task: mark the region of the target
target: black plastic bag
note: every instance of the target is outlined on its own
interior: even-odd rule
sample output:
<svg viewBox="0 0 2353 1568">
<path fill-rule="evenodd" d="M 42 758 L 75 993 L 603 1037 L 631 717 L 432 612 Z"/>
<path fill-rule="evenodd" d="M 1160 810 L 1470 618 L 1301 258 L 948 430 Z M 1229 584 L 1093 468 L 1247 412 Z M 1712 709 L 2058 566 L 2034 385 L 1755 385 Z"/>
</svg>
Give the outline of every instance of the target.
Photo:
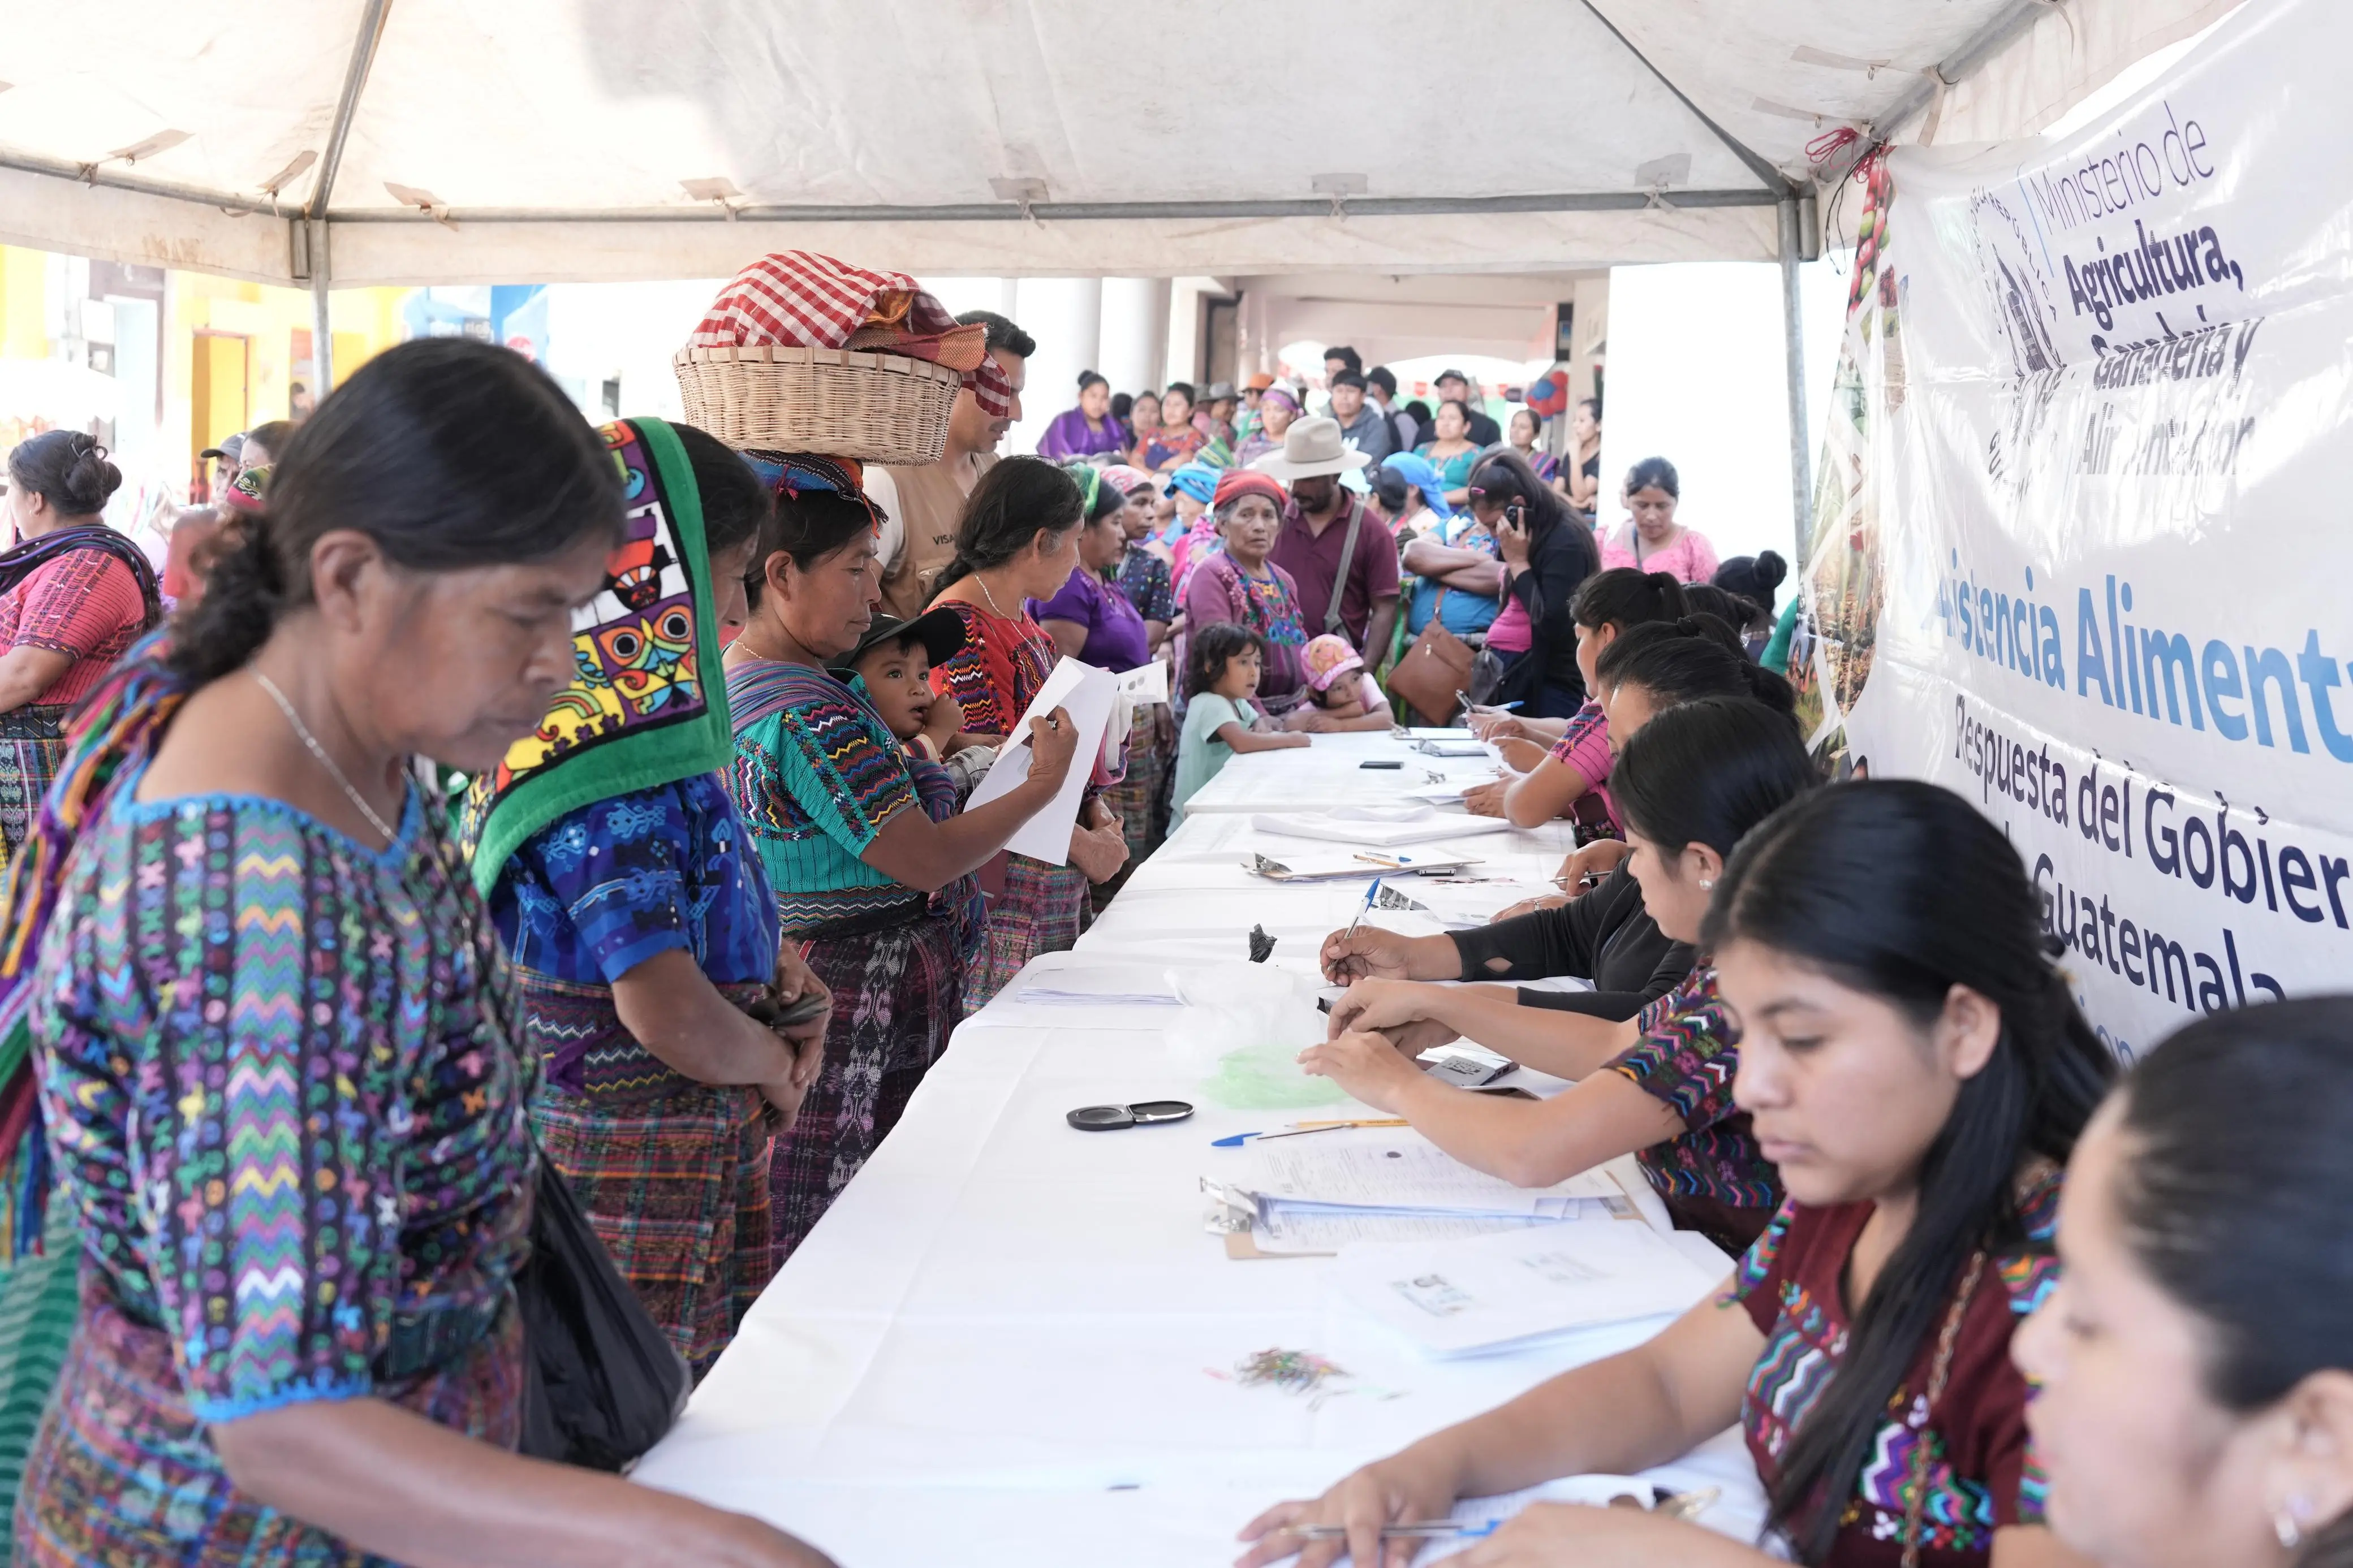
<svg viewBox="0 0 2353 1568">
<path fill-rule="evenodd" d="M 528 1456 L 608 1472 L 621 1472 L 662 1438 L 682 1412 L 693 1387 L 688 1363 L 638 1300 L 579 1209 L 562 1174 L 541 1152 L 530 1258 L 515 1281 L 526 1342 L 525 1408 L 520 1451 Z"/>
</svg>

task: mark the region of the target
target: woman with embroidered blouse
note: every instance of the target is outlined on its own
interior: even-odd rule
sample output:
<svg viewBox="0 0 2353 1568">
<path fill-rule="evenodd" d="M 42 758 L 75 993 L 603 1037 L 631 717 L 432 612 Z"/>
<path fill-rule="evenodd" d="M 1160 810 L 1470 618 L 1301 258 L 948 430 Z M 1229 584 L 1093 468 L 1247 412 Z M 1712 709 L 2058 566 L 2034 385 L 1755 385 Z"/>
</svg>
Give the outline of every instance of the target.
<svg viewBox="0 0 2353 1568">
<path fill-rule="evenodd" d="M 835 999 L 822 1070 L 773 1157 L 771 1230 L 780 1267 L 893 1126 L 960 1017 L 966 963 L 960 909 L 935 905 L 931 895 L 980 868 L 1057 791 L 1075 749 L 1069 719 L 1059 710 L 1032 723 L 1035 759 L 1028 779 L 1008 795 L 958 814 L 955 784 L 943 766 L 912 755 L 893 735 L 854 674 L 846 679 L 827 668 L 858 645 L 873 617 L 877 520 L 852 462 L 821 456 L 757 453 L 776 486 L 776 521 L 750 584 L 750 620 L 725 657 L 736 755 L 728 784 L 775 896 L 781 928 Z"/>
<path fill-rule="evenodd" d="M 471 784 L 460 836 L 519 978 L 526 1042 L 542 1062 L 533 1130 L 632 1289 L 700 1377 L 713 1364 L 772 1274 L 771 1135 L 790 1125 L 819 1068 L 830 1001 L 793 948 L 780 946 L 774 898 L 722 778 L 734 750 L 721 684 L 719 634 L 745 619 L 745 575 L 772 506 L 763 481 L 740 456 L 694 426 L 633 418 L 600 429 L 629 497 L 629 539 L 609 562 L 605 589 L 575 621 L 576 677 L 550 704 L 543 725 Z M 814 1016 L 780 1029 L 760 1020 L 804 996 L 818 1004 Z M 615 715 L 598 732 L 571 732 L 583 710 Z"/>
<path fill-rule="evenodd" d="M 1070 474 L 1039 458 L 1015 457 L 996 465 L 969 495 L 958 526 L 956 557 L 940 576 L 933 605 L 954 612 L 966 630 L 963 650 L 934 667 L 930 678 L 935 694 L 954 699 L 963 710 L 965 733 L 980 743 L 1001 744 L 1012 734 L 1062 656 L 1056 641 L 1031 611 L 1052 618 L 1081 563 L 1079 542 L 1088 508 L 1080 485 Z M 1067 860 L 1059 866 L 1010 851 L 981 873 L 988 901 L 987 931 L 981 953 L 965 975 L 964 1007 L 967 1014 L 984 1006 L 1033 956 L 1071 948 L 1090 915 L 1089 888 L 1117 876 L 1128 855 L 1123 826 L 1102 799 L 1101 786 L 1112 780 L 1098 758 L 1086 759 L 1092 779 L 1069 839 Z M 1143 640 L 1142 619 L 1122 597 L 1082 581 L 1080 585 L 1132 649 Z M 1097 533 L 1113 547 L 1112 513 Z"/>
<path fill-rule="evenodd" d="M 1722 1006 L 1743 1028 L 1734 1097 L 1788 1196 L 1717 1294 L 1638 1348 L 1555 1377 L 1517 1399 L 1356 1471 L 1315 1500 L 1279 1504 L 1244 1528 L 1246 1566 L 1298 1554 L 1304 1568 L 1325 1568 L 1343 1543 L 1299 1541 L 1283 1527 L 1312 1522 L 1344 1525 L 1356 1563 L 1403 1565 L 1409 1552 L 1375 1544 L 1382 1524 L 1446 1516 L 1455 1499 L 1503 1494 L 1575 1473 L 1634 1473 L 1677 1458 L 1737 1423 L 1768 1495 L 1771 1551 L 1643 1510 L 1535 1505 L 1501 1528 L 1465 1563 L 1757 1568 L 1785 1557 L 1820 1568 L 2052 1568 L 2085 1564 L 2043 1524 L 2045 1482 L 2029 1431 L 2029 1384 L 2010 1357 L 2013 1331 L 2054 1286 L 2052 1239 L 2063 1169 L 2116 1069 L 2045 954 L 2040 900 L 2004 833 L 1961 797 L 1922 782 L 1877 780 L 1820 790 L 1782 810 L 1745 839 L 1717 879 L 1701 937 L 1714 957 Z"/>
<path fill-rule="evenodd" d="M 1265 644 L 1262 679 L 1254 701 L 1261 711 L 1278 721 L 1303 707 L 1309 692 L 1303 653 L 1308 639 L 1296 584 L 1290 574 L 1269 559 L 1289 497 L 1276 479 L 1255 470 L 1229 469 L 1218 479 L 1210 514 L 1223 549 L 1199 561 L 1182 590 L 1183 616 L 1188 633 L 1212 624 L 1229 621 L 1256 632 Z"/>
<path fill-rule="evenodd" d="M 1715 970 L 1702 956 L 1676 988 L 1623 1023 L 1519 1005 L 1510 991 L 1360 982 L 1331 1009 L 1332 1039 L 1302 1054 L 1307 1071 L 1330 1077 L 1355 1097 L 1404 1118 L 1459 1161 L 1520 1184 L 1541 1187 L 1631 1152 L 1680 1227 L 1696 1230 L 1736 1254 L 1757 1237 L 1780 1200 L 1780 1188 L 1729 1093 L 1741 1033 L 1718 994 Z M 1714 698 L 1672 708 L 1629 729 L 1613 777 L 1633 852 L 1622 872 L 1641 888 L 1640 908 L 1670 942 L 1697 945 L 1710 892 L 1740 837 L 1820 782 L 1789 717 L 1746 699 Z M 1409 1056 L 1465 1024 L 1478 1039 L 1538 1069 L 1582 1081 L 1567 1092 L 1540 1102 L 1497 1099 L 1451 1088 L 1428 1077 Z M 1325 963 L 1337 971 L 1355 948 L 1341 932 L 1326 943 Z"/>
<path fill-rule="evenodd" d="M 6 493 L 0 505 L 15 542 L 0 555 L 0 865 L 24 843 L 63 752 L 65 718 L 133 641 L 162 617 L 158 582 L 147 557 L 132 541 L 106 524 L 100 513 L 122 478 L 103 447 L 86 434 L 56 429 L 23 440 L 6 457 Z"/>
<path fill-rule="evenodd" d="M 325 401 L 280 456 L 262 517 L 218 563 L 199 609 L 97 691 L 16 884 L 8 951 L 38 953 L 29 976 L 0 976 L 38 1046 L 42 1108 L 82 1258 L 82 1306 L 62 1374 L 29 1456 L 16 1516 L 16 1561 L 38 1565 L 448 1563 L 591 1565 L 684 1561 L 815 1568 L 828 1559 L 765 1525 L 590 1472 L 517 1457 L 526 1373 L 515 1277 L 527 1254 L 537 1168 L 525 1112 L 534 1077 L 497 936 L 442 818 L 414 781 L 413 756 L 470 773 L 492 767 L 573 676 L 572 613 L 597 593 L 622 530 L 623 493 L 610 457 L 558 387 L 527 361 L 490 345 L 427 338 L 376 356 Z"/>
</svg>

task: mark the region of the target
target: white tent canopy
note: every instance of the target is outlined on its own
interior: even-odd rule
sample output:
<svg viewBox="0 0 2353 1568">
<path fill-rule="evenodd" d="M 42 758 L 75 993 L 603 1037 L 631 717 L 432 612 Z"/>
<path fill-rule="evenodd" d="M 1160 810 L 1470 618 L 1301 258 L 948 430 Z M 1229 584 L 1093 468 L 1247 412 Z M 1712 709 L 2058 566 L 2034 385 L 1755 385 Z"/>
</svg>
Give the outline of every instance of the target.
<svg viewBox="0 0 2353 1568">
<path fill-rule="evenodd" d="M 1785 243 L 1777 205 L 1811 192 L 1816 139 L 1842 126 L 1878 135 L 1947 116 L 1978 136 L 2031 131 L 2128 59 L 2220 15 L 2225 0 L 1145 0 L 1113 7 L 1082 0 L 9 0 L 0 33 L 0 239 L 283 284 L 609 279 L 723 275 L 762 250 L 807 247 L 916 272 L 1126 274 L 1567 269 L 1647 260 L 1775 258 Z"/>
</svg>

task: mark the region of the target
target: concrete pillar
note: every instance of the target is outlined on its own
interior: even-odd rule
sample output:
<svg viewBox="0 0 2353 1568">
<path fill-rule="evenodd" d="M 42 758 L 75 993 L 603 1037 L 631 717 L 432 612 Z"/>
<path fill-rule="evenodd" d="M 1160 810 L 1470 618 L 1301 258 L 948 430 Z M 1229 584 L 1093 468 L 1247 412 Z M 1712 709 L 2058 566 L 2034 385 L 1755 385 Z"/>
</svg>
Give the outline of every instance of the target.
<svg viewBox="0 0 2353 1568">
<path fill-rule="evenodd" d="M 1100 362 L 1094 367 L 1108 378 L 1114 392 L 1134 393 L 1146 387 L 1158 388 L 1165 367 L 1168 285 L 1164 279 L 1109 278 L 1102 281 Z"/>
<path fill-rule="evenodd" d="M 1173 283 L 1168 278 L 1148 279 L 1148 311 L 1152 332 L 1148 363 L 1155 374 L 1146 379 L 1156 387 L 1164 385 L 1168 376 L 1170 348 Z"/>
<path fill-rule="evenodd" d="M 1031 452 L 1049 422 L 1075 402 L 1077 379 L 1082 370 L 1095 369 L 1101 351 L 1103 285 L 1099 278 L 1031 278 L 1018 281 L 1017 322 L 1038 342 L 1037 353 L 1028 362 L 1023 416 L 1007 439 L 1006 451 Z"/>
</svg>

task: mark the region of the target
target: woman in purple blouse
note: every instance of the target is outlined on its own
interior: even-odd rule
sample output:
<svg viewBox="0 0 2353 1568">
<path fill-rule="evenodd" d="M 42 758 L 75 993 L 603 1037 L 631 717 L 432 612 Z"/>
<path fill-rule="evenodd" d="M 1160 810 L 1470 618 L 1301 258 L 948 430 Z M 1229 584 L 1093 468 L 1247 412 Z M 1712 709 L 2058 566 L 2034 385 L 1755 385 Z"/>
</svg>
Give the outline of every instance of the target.
<svg viewBox="0 0 2353 1568">
<path fill-rule="evenodd" d="M 1102 470 L 1082 462 L 1066 466 L 1084 497 L 1083 522 L 1079 533 L 1078 563 L 1060 591 L 1048 600 L 1029 602 L 1030 615 L 1049 633 L 1061 654 L 1114 672 L 1125 672 L 1147 662 L 1150 640 L 1141 614 L 1112 577 L 1126 553 L 1124 518 L 1126 498 L 1116 486 L 1103 480 Z"/>
<path fill-rule="evenodd" d="M 1038 455 L 1057 463 L 1123 453 L 1128 443 L 1127 432 L 1110 412 L 1111 395 L 1106 378 L 1090 369 L 1080 374 L 1078 405 L 1055 417 L 1039 441 Z"/>
</svg>

